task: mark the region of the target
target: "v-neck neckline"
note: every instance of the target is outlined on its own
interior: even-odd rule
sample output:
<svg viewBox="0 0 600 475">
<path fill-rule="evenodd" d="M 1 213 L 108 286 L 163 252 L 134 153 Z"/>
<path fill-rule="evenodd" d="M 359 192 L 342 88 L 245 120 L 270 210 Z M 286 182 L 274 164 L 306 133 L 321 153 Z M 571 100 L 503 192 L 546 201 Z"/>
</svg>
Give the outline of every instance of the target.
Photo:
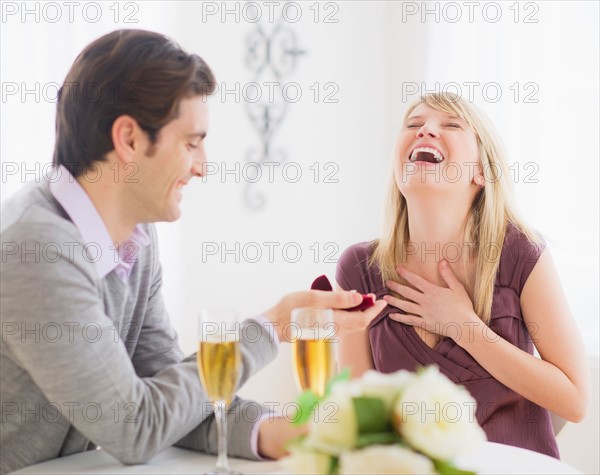
<svg viewBox="0 0 600 475">
<path fill-rule="evenodd" d="M 419 340 L 422 345 L 428 349 L 436 353 L 440 354 L 440 348 L 449 340 L 453 340 L 450 338 L 445 336 L 432 347 L 427 344 L 420 336 L 412 325 L 406 325 L 410 327 L 409 330 L 414 336 L 418 340 Z"/>
</svg>

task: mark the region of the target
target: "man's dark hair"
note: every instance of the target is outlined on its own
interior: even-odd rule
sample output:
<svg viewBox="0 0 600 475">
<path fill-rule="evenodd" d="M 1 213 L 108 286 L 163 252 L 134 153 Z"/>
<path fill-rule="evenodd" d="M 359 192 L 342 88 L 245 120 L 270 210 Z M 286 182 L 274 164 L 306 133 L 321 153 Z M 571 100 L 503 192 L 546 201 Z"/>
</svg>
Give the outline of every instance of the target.
<svg viewBox="0 0 600 475">
<path fill-rule="evenodd" d="M 148 135 L 152 145 L 156 143 L 160 129 L 178 116 L 180 102 L 184 98 L 195 95 L 211 95 L 215 89 L 214 75 L 206 63 L 196 54 L 188 54 L 171 40 L 160 34 L 148 31 L 127 29 L 114 31 L 92 42 L 79 55 L 72 66 L 58 94 L 56 124 L 56 141 L 53 159 L 54 166 L 64 165 L 75 178 L 89 169 L 93 162 L 105 160 L 105 155 L 114 148 L 110 131 L 115 119 L 122 115 L 130 115 Z"/>
</svg>

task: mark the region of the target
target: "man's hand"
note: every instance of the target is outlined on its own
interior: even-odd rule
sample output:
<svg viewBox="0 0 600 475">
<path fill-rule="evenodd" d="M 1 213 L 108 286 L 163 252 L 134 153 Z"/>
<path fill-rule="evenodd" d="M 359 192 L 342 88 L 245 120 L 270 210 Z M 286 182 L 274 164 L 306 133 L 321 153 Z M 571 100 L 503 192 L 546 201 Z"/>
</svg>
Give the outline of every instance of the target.
<svg viewBox="0 0 600 475">
<path fill-rule="evenodd" d="M 260 456 L 272 459 L 278 459 L 288 454 L 285 447 L 288 442 L 295 438 L 308 433 L 308 425 L 296 426 L 292 425 L 291 422 L 287 421 L 282 417 L 272 417 L 274 418 L 265 419 L 261 424 L 259 428 L 258 441 L 258 452 Z"/>
<path fill-rule="evenodd" d="M 301 291 L 285 295 L 274 307 L 264 313 L 267 319 L 273 324 L 280 341 L 286 341 L 285 335 L 290 333 L 285 331 L 290 322 L 291 311 L 295 308 L 303 307 L 330 308 L 334 310 L 334 320 L 337 330 L 341 331 L 365 329 L 374 318 L 386 307 L 387 303 L 382 300 L 376 301 L 373 306 L 363 311 L 348 312 L 343 310 L 357 306 L 363 301 L 360 293 L 345 291 L 328 291 L 310 290 L 308 291 Z"/>
</svg>

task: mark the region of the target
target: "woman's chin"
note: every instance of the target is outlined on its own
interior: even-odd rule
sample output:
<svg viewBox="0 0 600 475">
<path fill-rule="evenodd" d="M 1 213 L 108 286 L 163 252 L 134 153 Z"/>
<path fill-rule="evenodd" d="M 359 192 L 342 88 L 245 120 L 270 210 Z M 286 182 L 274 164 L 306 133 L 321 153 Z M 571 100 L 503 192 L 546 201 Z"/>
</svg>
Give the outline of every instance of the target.
<svg viewBox="0 0 600 475">
<path fill-rule="evenodd" d="M 411 193 L 429 192 L 427 193 L 436 192 L 441 192 L 446 193 L 458 190 L 457 189 L 456 184 L 446 182 L 434 176 L 416 177 L 409 177 L 401 182 L 397 183 L 398 187 L 402 194 L 406 196 Z"/>
</svg>

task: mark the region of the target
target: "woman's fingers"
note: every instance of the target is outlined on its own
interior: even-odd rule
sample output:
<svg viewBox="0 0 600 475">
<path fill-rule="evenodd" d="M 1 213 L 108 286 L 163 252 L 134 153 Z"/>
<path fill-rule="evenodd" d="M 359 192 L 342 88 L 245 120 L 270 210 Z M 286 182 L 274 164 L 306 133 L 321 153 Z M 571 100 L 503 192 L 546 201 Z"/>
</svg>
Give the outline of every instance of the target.
<svg viewBox="0 0 600 475">
<path fill-rule="evenodd" d="M 391 313 L 387 315 L 392 320 L 409 325 L 414 326 L 424 327 L 425 323 L 424 324 L 424 319 L 416 315 L 404 314 L 395 313 Z"/>
<path fill-rule="evenodd" d="M 420 306 L 414 303 L 399 299 L 390 295 L 387 295 L 382 298 L 386 301 L 391 305 L 404 311 L 410 313 L 418 314 L 420 310 Z"/>
<path fill-rule="evenodd" d="M 390 289 L 407 298 L 408 299 L 413 301 L 417 303 L 420 303 L 423 296 L 423 293 L 409 287 L 401 284 L 394 281 L 388 280 L 385 285 Z"/>
<path fill-rule="evenodd" d="M 399 275 L 404 278 L 410 283 L 418 289 L 423 292 L 425 292 L 435 286 L 435 285 L 418 275 L 399 265 L 396 269 Z"/>
<path fill-rule="evenodd" d="M 458 279 L 451 268 L 447 261 L 442 260 L 439 265 L 440 273 L 450 289 L 454 290 L 459 289 L 464 289 L 464 287 Z"/>
</svg>

